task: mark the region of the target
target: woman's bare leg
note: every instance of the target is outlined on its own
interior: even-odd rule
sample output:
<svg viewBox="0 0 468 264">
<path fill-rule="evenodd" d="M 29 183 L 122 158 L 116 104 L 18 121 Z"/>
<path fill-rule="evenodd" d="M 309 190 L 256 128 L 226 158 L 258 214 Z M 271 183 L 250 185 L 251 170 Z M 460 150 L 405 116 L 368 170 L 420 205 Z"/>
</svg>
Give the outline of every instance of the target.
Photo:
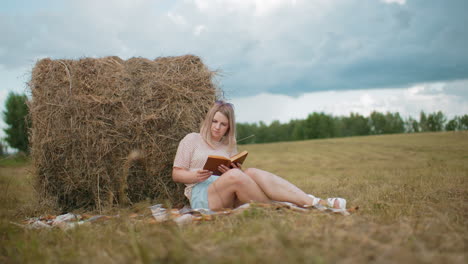
<svg viewBox="0 0 468 264">
<path fill-rule="evenodd" d="M 208 201 L 210 209 L 215 210 L 225 208 L 233 208 L 239 202 L 242 204 L 252 201 L 263 202 L 269 202 L 270 200 L 253 179 L 238 169 L 231 169 L 216 180 L 208 188 Z"/>
<path fill-rule="evenodd" d="M 303 191 L 293 184 L 286 180 L 272 173 L 258 169 L 252 168 L 247 168 L 244 172 L 253 179 L 268 197 L 272 200 L 290 202 L 295 204 L 299 206 L 309 206 L 313 205 L 313 199 L 309 196 Z M 323 205 L 327 205 L 327 201 L 321 200 L 318 202 Z M 338 201 L 335 201 L 334 207 L 336 208 L 340 207 Z"/>
<path fill-rule="evenodd" d="M 243 171 L 253 179 L 264 192 L 271 200 L 280 201 L 290 202 L 300 206 L 308 205 L 312 205 L 313 199 L 295 185 L 280 177 L 276 175 L 269 172 L 258 169 L 253 168 L 249 168 Z"/>
</svg>

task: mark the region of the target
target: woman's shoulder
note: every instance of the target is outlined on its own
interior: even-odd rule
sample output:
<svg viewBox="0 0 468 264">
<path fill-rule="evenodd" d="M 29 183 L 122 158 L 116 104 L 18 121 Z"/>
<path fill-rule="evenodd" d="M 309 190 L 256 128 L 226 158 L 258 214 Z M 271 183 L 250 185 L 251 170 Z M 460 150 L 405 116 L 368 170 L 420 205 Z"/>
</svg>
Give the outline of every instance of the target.
<svg viewBox="0 0 468 264">
<path fill-rule="evenodd" d="M 188 134 L 182 139 L 185 141 L 195 141 L 201 139 L 201 135 L 198 133 L 193 132 Z"/>
</svg>

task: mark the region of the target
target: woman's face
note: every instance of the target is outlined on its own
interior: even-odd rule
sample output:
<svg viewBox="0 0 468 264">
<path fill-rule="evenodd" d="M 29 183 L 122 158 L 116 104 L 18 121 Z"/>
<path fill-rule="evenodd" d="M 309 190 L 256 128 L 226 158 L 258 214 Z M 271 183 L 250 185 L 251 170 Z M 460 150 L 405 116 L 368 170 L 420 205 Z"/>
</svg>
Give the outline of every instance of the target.
<svg viewBox="0 0 468 264">
<path fill-rule="evenodd" d="M 225 135 L 229 128 L 229 120 L 225 115 L 220 112 L 216 112 L 213 118 L 211 126 L 211 136 L 214 141 L 220 141 L 224 135 Z"/>
</svg>

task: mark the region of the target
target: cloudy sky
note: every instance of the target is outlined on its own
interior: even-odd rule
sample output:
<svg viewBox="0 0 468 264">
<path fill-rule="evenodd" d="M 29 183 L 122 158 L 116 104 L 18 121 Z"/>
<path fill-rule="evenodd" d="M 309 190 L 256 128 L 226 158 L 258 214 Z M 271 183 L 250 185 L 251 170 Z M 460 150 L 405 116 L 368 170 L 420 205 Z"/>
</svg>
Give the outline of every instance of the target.
<svg viewBox="0 0 468 264">
<path fill-rule="evenodd" d="M 31 69 L 37 60 L 44 57 L 77 59 L 83 57 L 119 56 L 124 59 L 137 56 L 153 59 L 157 57 L 193 54 L 200 56 L 209 68 L 223 71 L 218 81 L 227 98 L 235 104 L 239 122 L 263 121 L 268 123 L 276 119 L 285 122 L 293 118 L 304 118 L 310 112 L 321 111 L 335 115 L 348 115 L 351 111 L 367 115 L 373 110 L 399 112 L 405 117 L 418 115 L 421 110 L 428 112 L 441 110 L 449 116 L 468 114 L 468 7 L 467 0 L 223 0 L 82 0 L 78 1 L 52 0 L 4 0 L 0 6 L 0 110 L 4 111 L 4 102 L 9 91 L 25 92 Z M 5 127 L 1 120 L 0 128 Z"/>
</svg>

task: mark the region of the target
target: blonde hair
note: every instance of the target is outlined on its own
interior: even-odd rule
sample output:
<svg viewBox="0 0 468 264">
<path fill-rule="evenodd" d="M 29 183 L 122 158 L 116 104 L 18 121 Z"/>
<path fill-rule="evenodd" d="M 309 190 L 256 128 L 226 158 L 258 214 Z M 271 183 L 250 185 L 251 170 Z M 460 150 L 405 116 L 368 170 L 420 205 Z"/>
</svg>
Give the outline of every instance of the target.
<svg viewBox="0 0 468 264">
<path fill-rule="evenodd" d="M 226 145 L 228 145 L 228 149 L 231 151 L 235 148 L 236 144 L 236 128 L 235 121 L 234 108 L 231 103 L 227 103 L 221 100 L 222 101 L 216 101 L 212 108 L 208 112 L 204 120 L 201 125 L 200 134 L 207 144 L 214 148 L 215 148 L 211 135 L 211 127 L 213 119 L 216 113 L 219 112 L 226 116 L 229 121 L 229 127 L 224 136 L 222 137 L 221 142 Z"/>
</svg>

